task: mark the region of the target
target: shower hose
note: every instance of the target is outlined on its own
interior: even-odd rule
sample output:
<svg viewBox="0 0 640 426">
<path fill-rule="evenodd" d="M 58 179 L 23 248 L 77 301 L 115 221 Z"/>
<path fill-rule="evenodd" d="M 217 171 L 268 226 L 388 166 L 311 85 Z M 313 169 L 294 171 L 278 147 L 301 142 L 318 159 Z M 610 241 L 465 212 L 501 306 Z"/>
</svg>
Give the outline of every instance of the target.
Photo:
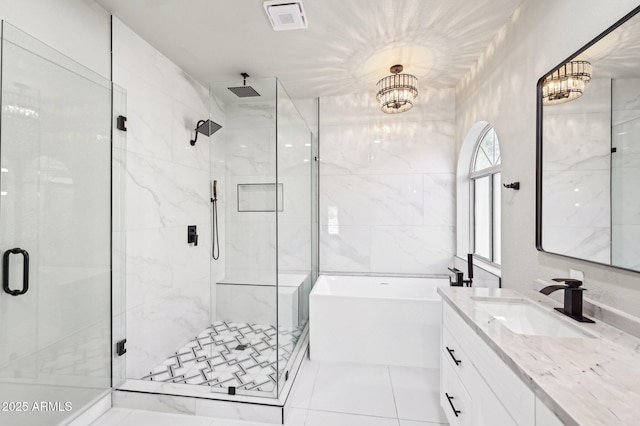
<svg viewBox="0 0 640 426">
<path fill-rule="evenodd" d="M 214 260 L 218 260 L 220 254 L 218 233 L 219 235 L 218 226 L 217 203 L 217 197 L 210 200 L 213 204 L 212 209 L 212 257 Z"/>
</svg>

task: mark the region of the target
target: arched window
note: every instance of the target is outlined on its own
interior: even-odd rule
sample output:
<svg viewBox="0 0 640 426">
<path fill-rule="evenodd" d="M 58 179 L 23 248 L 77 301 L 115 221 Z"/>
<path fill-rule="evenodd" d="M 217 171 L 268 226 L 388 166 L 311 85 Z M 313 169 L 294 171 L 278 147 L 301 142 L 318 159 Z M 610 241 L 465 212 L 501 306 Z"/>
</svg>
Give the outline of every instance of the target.
<svg viewBox="0 0 640 426">
<path fill-rule="evenodd" d="M 472 159 L 469 177 L 470 181 L 471 207 L 470 216 L 472 220 L 471 228 L 472 228 L 470 245 L 475 255 L 492 263 L 500 265 L 501 261 L 500 223 L 501 219 L 500 208 L 501 181 L 500 166 L 500 149 L 498 140 L 495 130 L 491 125 L 487 125 L 478 139 Z"/>
</svg>

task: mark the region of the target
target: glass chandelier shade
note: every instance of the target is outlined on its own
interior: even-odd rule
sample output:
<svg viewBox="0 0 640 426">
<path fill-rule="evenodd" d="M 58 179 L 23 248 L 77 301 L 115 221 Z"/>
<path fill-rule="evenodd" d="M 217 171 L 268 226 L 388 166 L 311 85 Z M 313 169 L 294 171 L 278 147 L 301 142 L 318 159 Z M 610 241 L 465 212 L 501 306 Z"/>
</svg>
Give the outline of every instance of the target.
<svg viewBox="0 0 640 426">
<path fill-rule="evenodd" d="M 561 66 L 545 79 L 542 90 L 543 101 L 543 105 L 553 105 L 571 101 L 580 97 L 583 93 L 587 84 L 591 81 L 592 67 L 589 61 L 571 61 Z"/>
<path fill-rule="evenodd" d="M 390 68 L 392 75 L 383 78 L 377 82 L 377 90 L 376 99 L 381 105 L 381 110 L 386 113 L 393 114 L 405 112 L 412 108 L 414 102 L 418 95 L 417 78 L 410 74 L 401 74 L 403 69 L 402 65 L 395 65 Z"/>
</svg>

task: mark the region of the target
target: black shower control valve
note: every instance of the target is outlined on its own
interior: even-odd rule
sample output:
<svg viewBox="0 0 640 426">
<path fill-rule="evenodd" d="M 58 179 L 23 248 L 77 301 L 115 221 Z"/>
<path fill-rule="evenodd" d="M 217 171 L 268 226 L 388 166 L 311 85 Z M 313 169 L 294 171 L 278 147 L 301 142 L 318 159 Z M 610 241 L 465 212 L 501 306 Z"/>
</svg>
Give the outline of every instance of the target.
<svg viewBox="0 0 640 426">
<path fill-rule="evenodd" d="M 194 244 L 196 247 L 198 244 L 198 238 L 196 225 L 191 225 L 189 226 L 188 227 L 187 240 L 188 244 Z"/>
</svg>

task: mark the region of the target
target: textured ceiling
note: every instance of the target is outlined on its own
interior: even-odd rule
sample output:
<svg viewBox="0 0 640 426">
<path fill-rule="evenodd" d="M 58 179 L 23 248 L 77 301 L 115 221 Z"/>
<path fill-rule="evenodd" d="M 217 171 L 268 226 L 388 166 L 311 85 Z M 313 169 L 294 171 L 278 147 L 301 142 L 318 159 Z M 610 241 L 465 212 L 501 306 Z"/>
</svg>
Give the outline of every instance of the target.
<svg viewBox="0 0 640 426">
<path fill-rule="evenodd" d="M 523 0 L 303 0 L 309 25 L 307 30 L 273 31 L 262 6 L 262 0 L 95 0 L 160 51 L 202 83 L 239 78 L 239 72 L 247 72 L 253 77 L 279 77 L 293 98 L 305 98 L 374 90 L 376 81 L 389 73 L 389 66 L 398 63 L 403 64 L 405 72 L 418 75 L 420 88 L 436 88 L 453 87 L 484 51 L 492 39 Z"/>
</svg>

